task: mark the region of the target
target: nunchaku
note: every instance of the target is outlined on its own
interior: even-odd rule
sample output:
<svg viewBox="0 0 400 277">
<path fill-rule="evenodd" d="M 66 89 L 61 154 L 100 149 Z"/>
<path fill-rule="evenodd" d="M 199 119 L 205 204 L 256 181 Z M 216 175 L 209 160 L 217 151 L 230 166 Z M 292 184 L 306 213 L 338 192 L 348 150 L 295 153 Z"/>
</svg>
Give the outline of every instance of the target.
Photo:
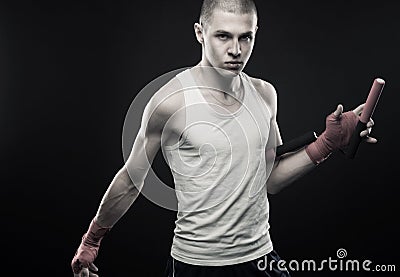
<svg viewBox="0 0 400 277">
<path fill-rule="evenodd" d="M 383 79 L 379 78 L 375 78 L 369 93 L 362 112 L 360 116 L 357 124 L 350 140 L 349 145 L 345 152 L 345 156 L 353 160 L 358 149 L 360 143 L 362 139 L 359 133 L 367 128 L 367 124 L 372 116 L 384 87 L 385 83 Z M 300 136 L 288 141 L 282 145 L 278 146 L 276 150 L 276 157 L 299 149 L 311 143 L 316 140 L 317 136 L 315 132 L 309 131 Z"/>
<path fill-rule="evenodd" d="M 360 136 L 360 132 L 366 129 L 368 123 L 373 114 L 385 84 L 384 80 L 380 78 L 376 78 L 373 82 L 372 86 L 366 100 L 365 105 L 361 114 L 358 122 L 350 140 L 349 146 L 345 153 L 346 157 L 352 159 L 354 158 L 360 143 L 362 139 Z"/>
</svg>

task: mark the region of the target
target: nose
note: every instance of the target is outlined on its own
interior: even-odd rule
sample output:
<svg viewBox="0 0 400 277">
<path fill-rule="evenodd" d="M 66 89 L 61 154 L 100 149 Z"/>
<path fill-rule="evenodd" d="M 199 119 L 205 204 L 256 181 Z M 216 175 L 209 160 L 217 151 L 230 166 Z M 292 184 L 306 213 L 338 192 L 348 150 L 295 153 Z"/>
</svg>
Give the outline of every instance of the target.
<svg viewBox="0 0 400 277">
<path fill-rule="evenodd" d="M 228 50 L 228 54 L 233 56 L 236 57 L 240 55 L 241 53 L 241 49 L 239 41 L 235 39 L 236 40 L 232 40 L 232 44 L 230 46 Z"/>
</svg>

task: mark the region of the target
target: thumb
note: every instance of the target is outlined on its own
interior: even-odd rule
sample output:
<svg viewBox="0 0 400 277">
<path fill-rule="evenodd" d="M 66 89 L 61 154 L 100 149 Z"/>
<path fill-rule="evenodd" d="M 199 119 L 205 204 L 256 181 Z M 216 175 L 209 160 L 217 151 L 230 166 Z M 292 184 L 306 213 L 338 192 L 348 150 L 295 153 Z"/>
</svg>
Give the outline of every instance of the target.
<svg viewBox="0 0 400 277">
<path fill-rule="evenodd" d="M 364 108 L 365 104 L 365 103 L 362 104 L 358 106 L 358 107 L 353 110 L 353 111 L 357 116 L 361 115 L 362 112 Z"/>
<path fill-rule="evenodd" d="M 337 107 L 337 108 L 333 114 L 337 120 L 338 119 L 341 117 L 343 111 L 343 107 L 340 103 Z"/>
<path fill-rule="evenodd" d="M 96 272 L 98 271 L 98 268 L 92 263 L 89 264 L 89 269 Z"/>
</svg>

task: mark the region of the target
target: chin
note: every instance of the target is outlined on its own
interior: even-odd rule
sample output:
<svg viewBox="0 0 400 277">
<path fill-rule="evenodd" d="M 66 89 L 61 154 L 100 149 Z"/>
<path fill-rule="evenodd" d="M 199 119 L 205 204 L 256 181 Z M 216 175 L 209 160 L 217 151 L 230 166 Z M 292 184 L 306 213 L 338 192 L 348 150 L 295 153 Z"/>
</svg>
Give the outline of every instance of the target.
<svg viewBox="0 0 400 277">
<path fill-rule="evenodd" d="M 237 69 L 233 69 L 224 67 L 219 67 L 218 73 L 224 77 L 235 77 L 241 73 L 242 72 L 242 68 Z"/>
<path fill-rule="evenodd" d="M 240 74 L 242 71 L 242 69 L 226 69 L 226 75 L 229 77 L 235 77 L 239 75 L 240 75 Z"/>
</svg>

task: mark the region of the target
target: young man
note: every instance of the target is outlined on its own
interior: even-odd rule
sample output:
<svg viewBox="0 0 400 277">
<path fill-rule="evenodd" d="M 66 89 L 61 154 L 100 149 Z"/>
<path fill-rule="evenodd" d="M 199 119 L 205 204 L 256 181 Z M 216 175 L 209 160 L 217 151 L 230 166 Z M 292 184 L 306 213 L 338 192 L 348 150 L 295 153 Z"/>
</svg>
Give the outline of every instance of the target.
<svg viewBox="0 0 400 277">
<path fill-rule="evenodd" d="M 267 192 L 276 193 L 314 168 L 333 152 L 347 145 L 357 122 L 357 117 L 363 109 L 363 105 L 344 113 L 341 104 L 326 120 L 326 129 L 314 142 L 297 151 L 276 158 L 274 148 L 282 143 L 276 118 L 277 110 L 277 95 L 272 85 L 262 80 L 249 77 L 243 70 L 252 53 L 257 29 L 257 13 L 253 0 L 204 0 L 199 21 L 194 27 L 197 40 L 202 46 L 202 57 L 199 64 L 179 74 L 156 92 L 147 105 L 142 118 L 142 123 L 127 161 L 112 181 L 72 261 L 74 276 L 98 276 L 91 271 L 98 271 L 93 263 L 103 238 L 129 208 L 140 192 L 152 161 L 161 146 L 174 177 L 178 206 L 175 234 L 165 276 L 290 276 L 286 270 L 277 266 L 279 258 L 273 247 L 269 234 L 269 211 Z M 372 119 L 360 135 L 369 143 L 375 143 L 375 139 L 368 136 L 373 124 Z M 266 260 L 275 262 L 270 267 L 259 263 Z"/>
</svg>

